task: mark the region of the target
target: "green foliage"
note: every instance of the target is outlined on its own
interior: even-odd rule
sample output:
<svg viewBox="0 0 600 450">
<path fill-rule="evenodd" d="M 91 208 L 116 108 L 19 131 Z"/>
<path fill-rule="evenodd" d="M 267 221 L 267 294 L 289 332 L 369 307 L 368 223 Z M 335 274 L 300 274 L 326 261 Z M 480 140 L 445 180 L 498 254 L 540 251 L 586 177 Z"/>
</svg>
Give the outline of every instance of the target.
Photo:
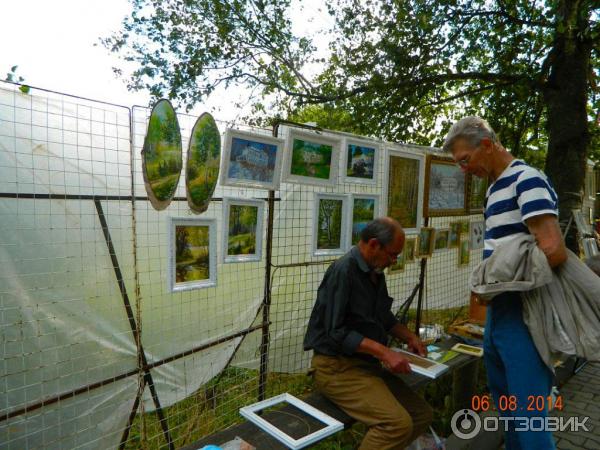
<svg viewBox="0 0 600 450">
<path fill-rule="evenodd" d="M 5 81 L 15 83 L 22 84 L 18 89 L 24 94 L 28 94 L 30 91 L 30 87 L 26 85 L 23 85 L 24 77 L 17 74 L 18 64 L 11 67 L 10 71 L 6 73 Z"/>
</svg>

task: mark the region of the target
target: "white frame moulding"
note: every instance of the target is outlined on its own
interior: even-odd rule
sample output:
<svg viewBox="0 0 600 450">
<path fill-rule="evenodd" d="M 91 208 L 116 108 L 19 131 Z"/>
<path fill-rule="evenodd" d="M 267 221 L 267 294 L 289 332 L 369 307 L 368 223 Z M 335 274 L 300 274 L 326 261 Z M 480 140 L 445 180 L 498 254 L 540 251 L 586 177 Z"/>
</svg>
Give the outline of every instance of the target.
<svg viewBox="0 0 600 450">
<path fill-rule="evenodd" d="M 382 210 L 389 216 L 388 206 L 389 202 L 389 179 L 390 159 L 392 156 L 409 159 L 413 159 L 419 161 L 418 177 L 417 182 L 417 208 L 416 225 L 414 228 L 404 227 L 405 234 L 418 234 L 423 222 L 423 212 L 424 188 L 426 157 L 425 153 L 417 153 L 409 147 L 404 146 L 400 144 L 386 146 L 384 154 L 383 195 Z"/>
<path fill-rule="evenodd" d="M 167 281 L 169 293 L 173 293 L 203 288 L 214 287 L 217 285 L 217 230 L 216 219 L 203 219 L 187 217 L 186 218 L 178 217 L 168 217 L 168 250 L 169 252 Z M 208 226 L 209 232 L 209 278 L 204 280 L 192 281 L 177 283 L 175 271 L 175 233 L 177 225 L 190 226 Z"/>
<path fill-rule="evenodd" d="M 351 183 L 371 185 L 377 185 L 379 174 L 380 161 L 383 155 L 381 155 L 383 147 L 381 143 L 375 141 L 371 141 L 358 138 L 349 137 L 345 137 L 342 142 L 341 151 L 342 152 L 341 159 L 340 175 L 341 175 L 342 182 Z M 348 160 L 348 145 L 356 145 L 369 148 L 374 149 L 373 175 L 372 179 L 348 176 L 346 175 Z"/>
<path fill-rule="evenodd" d="M 240 408 L 239 412 L 245 418 L 293 450 L 301 449 L 321 440 L 343 429 L 344 425 L 339 421 L 299 399 L 288 393 L 284 393 L 268 399 Z M 267 408 L 285 402 L 289 403 L 327 426 L 303 437 L 299 439 L 295 439 L 273 425 L 261 417 L 257 413 Z"/>
<path fill-rule="evenodd" d="M 237 198 L 225 197 L 223 200 L 223 236 L 222 257 L 223 263 L 236 263 L 243 262 L 260 261 L 262 257 L 262 244 L 264 220 L 264 202 L 260 200 L 254 200 Z M 257 213 L 255 254 L 251 255 L 228 255 L 229 221 L 229 214 L 231 205 L 242 206 L 254 206 L 258 208 Z"/>
<path fill-rule="evenodd" d="M 349 205 L 350 195 L 346 194 L 339 194 L 316 192 L 314 197 L 313 214 L 313 237 L 311 245 L 312 255 L 315 256 L 320 256 L 343 255 L 347 250 L 351 240 L 348 235 L 349 227 L 348 222 L 352 222 L 349 216 L 350 203 Z M 342 214 L 340 228 L 340 247 L 335 249 L 318 249 L 318 230 L 319 206 L 321 200 L 337 200 L 342 201 Z"/>
<path fill-rule="evenodd" d="M 328 186 L 332 187 L 337 185 L 338 177 L 340 152 L 341 148 L 341 139 L 330 135 L 319 134 L 315 132 L 303 131 L 293 128 L 288 128 L 288 133 L 285 148 L 284 167 L 282 173 L 282 182 L 303 184 L 317 186 Z M 328 179 L 292 174 L 291 170 L 293 150 L 293 141 L 297 138 L 306 142 L 324 145 L 330 145 L 332 148 L 329 177 Z"/>
</svg>

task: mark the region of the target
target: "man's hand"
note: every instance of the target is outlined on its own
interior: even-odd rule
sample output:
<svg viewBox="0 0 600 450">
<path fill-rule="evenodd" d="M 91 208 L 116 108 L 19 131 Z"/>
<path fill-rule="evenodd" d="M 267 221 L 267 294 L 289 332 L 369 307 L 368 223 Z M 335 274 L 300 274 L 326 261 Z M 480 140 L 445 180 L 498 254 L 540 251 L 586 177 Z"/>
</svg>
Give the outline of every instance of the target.
<svg viewBox="0 0 600 450">
<path fill-rule="evenodd" d="M 415 335 L 414 335 L 409 339 L 407 340 L 408 348 L 409 351 L 411 352 L 419 355 L 425 357 L 427 356 L 427 349 L 423 342 Z"/>
<path fill-rule="evenodd" d="M 384 367 L 394 373 L 411 373 L 411 369 L 408 360 L 399 353 L 389 349 L 388 350 L 381 360 Z"/>
</svg>

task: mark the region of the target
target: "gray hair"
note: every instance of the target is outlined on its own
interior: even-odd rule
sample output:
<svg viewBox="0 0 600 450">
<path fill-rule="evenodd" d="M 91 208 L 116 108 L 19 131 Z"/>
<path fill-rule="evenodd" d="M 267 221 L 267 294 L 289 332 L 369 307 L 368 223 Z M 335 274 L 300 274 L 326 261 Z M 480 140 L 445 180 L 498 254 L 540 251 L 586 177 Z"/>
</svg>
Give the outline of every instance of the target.
<svg viewBox="0 0 600 450">
<path fill-rule="evenodd" d="M 490 138 L 495 143 L 499 141 L 496 134 L 487 121 L 477 116 L 469 116 L 461 119 L 454 124 L 450 129 L 445 139 L 443 146 L 443 150 L 446 152 L 450 152 L 455 142 L 459 138 L 465 138 L 471 147 L 477 147 L 483 138 Z"/>
<path fill-rule="evenodd" d="M 366 243 L 371 239 L 374 238 L 378 240 L 380 244 L 384 246 L 392 242 L 397 232 L 403 232 L 402 228 L 396 220 L 388 217 L 379 217 L 368 223 L 364 229 L 360 233 L 361 240 Z"/>
<path fill-rule="evenodd" d="M 586 259 L 585 260 L 585 264 L 595 273 L 599 276 L 600 276 L 600 255 L 595 255 Z"/>
</svg>

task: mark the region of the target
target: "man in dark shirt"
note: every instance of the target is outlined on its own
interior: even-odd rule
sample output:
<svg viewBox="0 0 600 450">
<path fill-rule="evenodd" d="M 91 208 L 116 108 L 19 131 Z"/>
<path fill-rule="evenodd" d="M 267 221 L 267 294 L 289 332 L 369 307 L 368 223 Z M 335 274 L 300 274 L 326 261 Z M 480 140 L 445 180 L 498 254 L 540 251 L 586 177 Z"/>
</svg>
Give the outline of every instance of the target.
<svg viewBox="0 0 600 450">
<path fill-rule="evenodd" d="M 409 350 L 425 356 L 427 351 L 420 339 L 397 320 L 390 310 L 393 298 L 389 298 L 383 270 L 395 262 L 404 245 L 404 232 L 398 222 L 388 216 L 371 221 L 362 232 L 359 243 L 329 267 L 320 285 L 304 341 L 304 350 L 314 350 L 312 365 L 316 387 L 348 414 L 369 427 L 359 449 L 366 450 L 403 449 L 424 431 L 432 421 L 432 410 L 428 404 L 393 373 L 409 373 L 410 369 L 408 360 L 387 346 L 389 334 L 408 343 Z"/>
</svg>

